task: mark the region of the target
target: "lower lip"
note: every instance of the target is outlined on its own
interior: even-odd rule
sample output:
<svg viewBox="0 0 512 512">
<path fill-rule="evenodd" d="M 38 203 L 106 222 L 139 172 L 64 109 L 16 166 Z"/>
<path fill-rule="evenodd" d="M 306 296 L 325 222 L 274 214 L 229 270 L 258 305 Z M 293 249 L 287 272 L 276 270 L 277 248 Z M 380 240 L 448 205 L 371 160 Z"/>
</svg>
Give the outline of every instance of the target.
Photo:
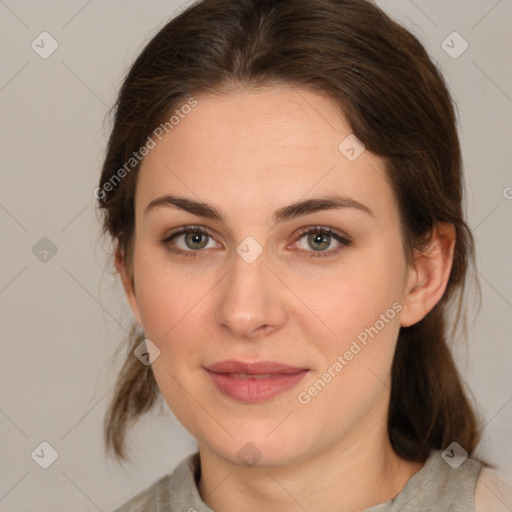
<svg viewBox="0 0 512 512">
<path fill-rule="evenodd" d="M 308 370 L 303 370 L 293 374 L 280 374 L 265 378 L 238 378 L 234 377 L 230 374 L 222 374 L 213 372 L 206 370 L 216 386 L 222 393 L 231 398 L 240 401 L 254 403 L 265 401 L 286 391 L 295 386 L 299 381 L 303 379 Z"/>
</svg>

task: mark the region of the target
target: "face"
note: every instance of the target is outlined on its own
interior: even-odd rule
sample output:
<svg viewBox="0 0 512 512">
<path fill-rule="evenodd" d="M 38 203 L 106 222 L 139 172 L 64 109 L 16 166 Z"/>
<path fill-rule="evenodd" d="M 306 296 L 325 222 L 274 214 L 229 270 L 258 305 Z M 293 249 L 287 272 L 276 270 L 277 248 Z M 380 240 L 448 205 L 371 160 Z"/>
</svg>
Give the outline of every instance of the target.
<svg viewBox="0 0 512 512">
<path fill-rule="evenodd" d="M 243 90 L 216 96 L 197 96 L 197 105 L 146 155 L 139 173 L 135 201 L 136 218 L 132 269 L 124 274 L 134 273 L 134 289 L 123 278 L 130 304 L 146 335 L 161 351 L 151 367 L 161 391 L 171 410 L 203 447 L 238 465 L 246 455 L 269 465 L 289 464 L 307 459 L 331 446 L 367 436 L 371 425 L 385 425 L 389 394 L 391 364 L 411 276 L 404 256 L 397 203 L 386 180 L 382 161 L 365 150 L 355 159 L 360 148 L 348 142 L 338 148 L 351 132 L 345 120 L 325 97 L 303 89 L 277 87 L 257 91 Z M 271 361 L 294 367 L 293 374 L 252 379 L 213 375 L 206 369 L 227 359 L 247 363 Z M 192 207 L 193 202 L 207 203 L 211 209 Z M 185 198 L 180 207 L 167 196 Z M 325 199 L 341 201 L 327 209 Z M 301 202 L 303 207 L 286 208 Z M 259 373 L 273 373 L 264 367 Z"/>
</svg>

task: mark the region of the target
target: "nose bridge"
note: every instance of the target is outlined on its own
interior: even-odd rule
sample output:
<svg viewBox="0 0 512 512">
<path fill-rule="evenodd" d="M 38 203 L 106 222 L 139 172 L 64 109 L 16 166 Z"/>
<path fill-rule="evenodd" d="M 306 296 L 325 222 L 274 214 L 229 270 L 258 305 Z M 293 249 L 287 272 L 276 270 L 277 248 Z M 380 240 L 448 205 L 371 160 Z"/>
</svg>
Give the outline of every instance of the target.
<svg viewBox="0 0 512 512">
<path fill-rule="evenodd" d="M 285 309 L 281 301 L 281 295 L 279 291 L 279 282 L 267 266 L 269 262 L 266 254 L 263 249 L 255 240 L 248 236 L 236 249 L 233 259 L 233 266 L 227 277 L 217 309 L 217 321 L 230 329 L 235 336 L 242 337 L 250 337 L 263 327 L 276 329 L 285 319 Z"/>
</svg>

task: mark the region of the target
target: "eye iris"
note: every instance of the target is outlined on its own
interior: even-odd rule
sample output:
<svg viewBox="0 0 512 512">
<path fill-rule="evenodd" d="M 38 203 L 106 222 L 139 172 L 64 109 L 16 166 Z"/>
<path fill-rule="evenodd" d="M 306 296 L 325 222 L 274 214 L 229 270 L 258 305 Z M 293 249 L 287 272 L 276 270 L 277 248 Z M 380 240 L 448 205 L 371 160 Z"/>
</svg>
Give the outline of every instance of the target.
<svg viewBox="0 0 512 512">
<path fill-rule="evenodd" d="M 330 242 L 330 235 L 327 233 L 323 233 L 317 232 L 313 234 L 310 234 L 308 238 L 308 242 L 310 243 L 314 250 L 319 250 L 324 249 L 328 247 Z M 323 245 L 319 249 L 315 249 L 314 245 L 312 244 L 321 244 Z"/>
<path fill-rule="evenodd" d="M 188 247 L 194 249 L 199 249 L 203 248 L 206 244 L 206 237 L 208 236 L 200 232 L 190 232 L 185 235 L 185 241 Z M 190 241 L 194 244 L 199 244 L 200 246 L 199 247 L 195 246 L 195 247 L 190 245 L 189 242 Z M 200 244 L 199 239 L 203 238 L 205 243 L 201 244 Z"/>
</svg>

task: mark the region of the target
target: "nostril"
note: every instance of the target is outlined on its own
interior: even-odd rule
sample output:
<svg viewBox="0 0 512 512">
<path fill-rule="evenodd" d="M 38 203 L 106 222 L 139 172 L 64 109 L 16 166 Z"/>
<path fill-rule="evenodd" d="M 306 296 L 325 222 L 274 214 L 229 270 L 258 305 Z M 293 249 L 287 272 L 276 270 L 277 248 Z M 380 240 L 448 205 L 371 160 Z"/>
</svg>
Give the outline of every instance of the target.
<svg viewBox="0 0 512 512">
<path fill-rule="evenodd" d="M 270 325 L 266 324 L 262 326 L 260 326 L 257 330 L 257 334 L 263 334 L 270 329 L 272 329 L 272 327 Z"/>
</svg>

